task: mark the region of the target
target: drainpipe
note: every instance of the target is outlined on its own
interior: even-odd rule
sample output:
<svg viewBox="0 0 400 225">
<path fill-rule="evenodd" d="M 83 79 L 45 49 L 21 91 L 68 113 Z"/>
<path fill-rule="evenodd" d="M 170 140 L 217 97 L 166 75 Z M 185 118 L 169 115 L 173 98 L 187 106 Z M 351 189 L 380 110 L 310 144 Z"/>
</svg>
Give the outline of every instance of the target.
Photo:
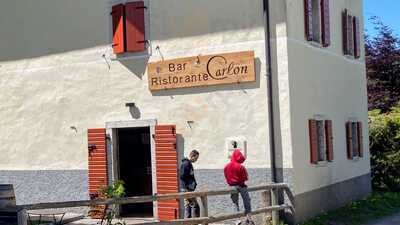
<svg viewBox="0 0 400 225">
<path fill-rule="evenodd" d="M 278 171 L 276 160 L 275 130 L 275 126 L 273 98 L 273 89 L 272 66 L 272 57 L 271 42 L 270 9 L 269 0 L 263 0 L 264 20 L 264 27 L 266 40 L 265 49 L 267 57 L 268 66 L 267 71 L 268 78 L 267 83 L 268 93 L 267 91 L 269 116 L 268 115 L 269 129 L 270 156 L 271 170 L 271 178 L 272 182 L 277 183 L 283 182 L 283 176 L 282 171 Z M 276 190 L 272 191 L 271 202 L 273 205 L 280 204 L 285 204 L 284 196 L 282 190 Z M 272 223 L 277 225 L 279 223 L 279 219 L 286 218 L 285 211 L 281 211 L 277 212 L 272 212 Z M 287 218 L 289 223 L 290 224 L 294 224 L 292 220 L 294 218 Z"/>
<path fill-rule="evenodd" d="M 271 37 L 269 20 L 270 22 L 269 5 L 269 0 L 263 0 L 264 20 L 265 25 L 264 27 L 266 39 L 265 49 L 267 57 L 268 66 L 267 67 L 267 72 L 268 80 L 267 78 L 268 100 L 268 108 L 269 114 L 268 118 L 269 128 L 269 135 L 270 151 L 271 173 L 272 182 L 277 183 L 279 182 L 277 178 L 276 160 L 275 137 L 274 113 L 273 102 L 273 90 L 272 69 L 271 50 L 271 46 L 270 41 Z"/>
<path fill-rule="evenodd" d="M 269 138 L 271 173 L 271 178 L 272 182 L 277 183 L 282 182 L 282 177 L 278 175 L 280 171 L 277 171 L 276 160 L 275 130 L 274 118 L 273 95 L 273 89 L 272 66 L 271 42 L 270 19 L 270 11 L 269 0 L 263 0 L 264 27 L 266 40 L 265 49 L 268 64 L 267 69 L 267 77 L 268 75 L 267 83 L 268 93 L 267 91 L 268 105 L 268 109 L 269 113 L 268 117 L 269 129 Z M 279 190 L 273 190 L 271 193 L 271 205 L 284 204 L 283 192 Z M 284 218 L 284 212 L 280 211 L 278 212 L 274 211 L 272 214 L 272 225 L 278 225 L 280 218 Z"/>
</svg>

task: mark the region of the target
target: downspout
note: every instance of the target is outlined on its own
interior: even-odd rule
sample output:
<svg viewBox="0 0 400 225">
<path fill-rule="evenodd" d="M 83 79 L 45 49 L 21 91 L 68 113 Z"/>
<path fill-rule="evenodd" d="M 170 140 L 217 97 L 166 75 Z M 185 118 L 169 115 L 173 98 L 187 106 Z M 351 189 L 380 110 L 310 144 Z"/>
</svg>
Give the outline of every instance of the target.
<svg viewBox="0 0 400 225">
<path fill-rule="evenodd" d="M 273 87 L 272 64 L 271 36 L 270 13 L 270 9 L 269 0 L 263 0 L 264 20 L 264 26 L 266 41 L 265 48 L 268 65 L 267 72 L 268 79 L 267 80 L 267 86 L 268 90 L 267 94 L 268 102 L 268 108 L 269 114 L 268 118 L 269 126 L 269 139 L 271 171 L 271 178 L 272 182 L 277 183 L 283 182 L 283 174 L 277 175 L 281 172 L 277 170 L 276 162 L 275 125 L 273 99 Z M 284 204 L 284 198 L 282 190 L 277 190 L 272 192 L 272 196 L 271 203 L 273 205 L 280 204 L 278 205 Z M 280 211 L 277 213 L 272 213 L 272 219 L 273 224 L 278 224 L 280 219 L 286 217 L 284 211 Z"/>
<path fill-rule="evenodd" d="M 266 52 L 268 65 L 267 66 L 267 85 L 268 93 L 267 91 L 268 105 L 268 110 L 269 114 L 268 118 L 269 128 L 269 139 L 271 171 L 271 178 L 272 182 L 277 183 L 279 182 L 277 176 L 276 160 L 275 137 L 274 113 L 273 102 L 273 87 L 272 70 L 271 47 L 271 43 L 270 22 L 269 24 L 270 19 L 270 15 L 269 0 L 263 0 L 264 20 L 264 27 L 266 40 L 265 49 Z"/>
</svg>

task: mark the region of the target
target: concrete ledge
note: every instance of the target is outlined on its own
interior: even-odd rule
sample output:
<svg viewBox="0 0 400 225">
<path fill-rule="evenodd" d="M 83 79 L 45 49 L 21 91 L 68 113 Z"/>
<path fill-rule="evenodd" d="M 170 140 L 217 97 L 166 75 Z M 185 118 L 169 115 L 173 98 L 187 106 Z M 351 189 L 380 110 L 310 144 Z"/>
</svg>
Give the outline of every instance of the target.
<svg viewBox="0 0 400 225">
<path fill-rule="evenodd" d="M 360 199 L 368 195 L 372 190 L 370 173 L 348 180 L 308 192 L 300 194 L 295 196 L 296 211 L 296 215 L 295 222 L 302 222 L 319 214 L 325 212 L 342 207 L 343 206 L 352 201 Z"/>
</svg>

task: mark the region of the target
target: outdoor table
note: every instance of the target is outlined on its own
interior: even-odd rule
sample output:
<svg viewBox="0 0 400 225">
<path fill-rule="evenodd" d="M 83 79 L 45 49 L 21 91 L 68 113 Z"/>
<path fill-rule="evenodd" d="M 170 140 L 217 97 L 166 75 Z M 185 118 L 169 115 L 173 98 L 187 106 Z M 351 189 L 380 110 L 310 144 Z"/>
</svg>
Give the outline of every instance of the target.
<svg viewBox="0 0 400 225">
<path fill-rule="evenodd" d="M 34 211 L 32 212 L 27 212 L 28 218 L 28 225 L 39 224 L 41 224 L 42 223 L 42 219 L 44 220 L 43 223 L 51 219 L 54 225 L 61 225 L 63 221 L 63 219 L 66 213 L 65 212 L 55 211 Z M 35 218 L 36 218 L 39 217 L 39 220 L 31 220 Z M 37 221 L 39 222 L 37 223 L 33 223 Z"/>
</svg>

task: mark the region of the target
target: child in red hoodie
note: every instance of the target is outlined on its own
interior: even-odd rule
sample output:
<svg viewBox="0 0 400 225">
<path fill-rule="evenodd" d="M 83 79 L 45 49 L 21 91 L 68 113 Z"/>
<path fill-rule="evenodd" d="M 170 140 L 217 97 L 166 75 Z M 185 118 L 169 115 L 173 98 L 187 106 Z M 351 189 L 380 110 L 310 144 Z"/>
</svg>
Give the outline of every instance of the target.
<svg viewBox="0 0 400 225">
<path fill-rule="evenodd" d="M 224 169 L 224 174 L 227 182 L 229 186 L 233 187 L 239 192 L 242 197 L 246 215 L 248 221 L 251 221 L 250 212 L 251 214 L 251 200 L 245 183 L 248 179 L 247 169 L 241 164 L 245 161 L 245 157 L 243 155 L 240 151 L 240 149 L 236 149 L 233 153 L 231 157 L 231 162 L 226 165 Z M 239 200 L 238 193 L 234 193 L 236 194 L 231 194 L 231 198 L 234 204 L 236 211 L 239 211 Z"/>
</svg>

